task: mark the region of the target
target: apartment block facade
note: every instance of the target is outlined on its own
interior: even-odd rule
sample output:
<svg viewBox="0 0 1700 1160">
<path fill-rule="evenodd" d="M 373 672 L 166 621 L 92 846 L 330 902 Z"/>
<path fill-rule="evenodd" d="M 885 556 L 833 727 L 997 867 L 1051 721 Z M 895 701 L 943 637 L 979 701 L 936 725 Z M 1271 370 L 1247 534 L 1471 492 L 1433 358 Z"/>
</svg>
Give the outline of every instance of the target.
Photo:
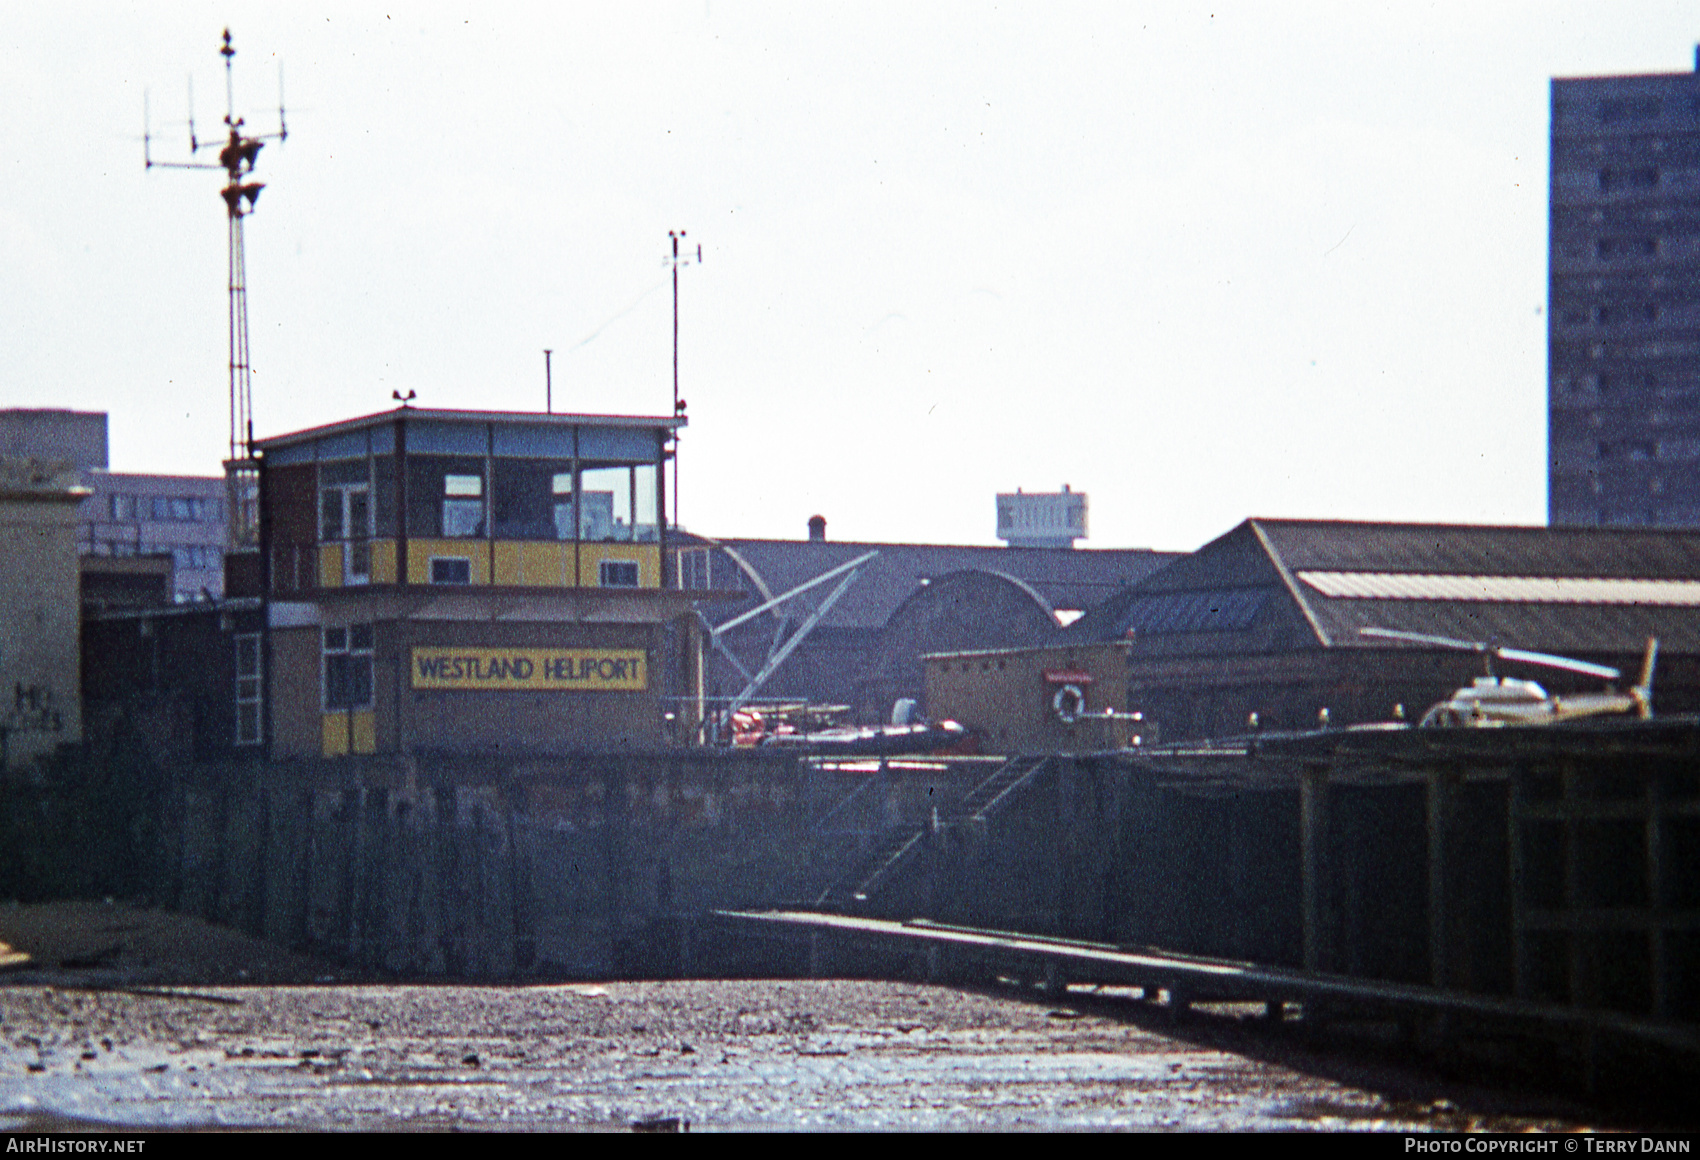
<svg viewBox="0 0 1700 1160">
<path fill-rule="evenodd" d="M 1700 527 L 1700 72 L 1676 74 L 1552 80 L 1549 267 L 1549 522 L 1554 525 Z"/>
</svg>

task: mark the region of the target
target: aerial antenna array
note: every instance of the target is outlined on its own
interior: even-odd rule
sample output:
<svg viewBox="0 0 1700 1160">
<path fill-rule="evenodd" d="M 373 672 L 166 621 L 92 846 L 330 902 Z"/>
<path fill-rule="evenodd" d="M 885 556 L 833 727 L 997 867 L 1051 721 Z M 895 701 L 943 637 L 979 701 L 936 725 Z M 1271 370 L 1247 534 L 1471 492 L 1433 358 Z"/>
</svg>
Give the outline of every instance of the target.
<svg viewBox="0 0 1700 1160">
<path fill-rule="evenodd" d="M 228 226 L 229 346 L 230 421 L 228 457 L 225 462 L 232 544 L 244 547 L 258 543 L 258 465 L 253 456 L 252 392 L 243 221 L 253 211 L 264 183 L 252 180 L 258 155 L 267 140 L 287 140 L 281 61 L 278 74 L 278 127 L 275 133 L 251 134 L 246 131 L 245 119 L 235 115 L 232 64 L 235 52 L 228 27 L 219 51 L 224 58 L 227 102 L 224 139 L 204 142 L 197 137 L 194 121 L 192 76 L 188 88 L 189 161 L 155 161 L 151 153 L 151 115 L 144 92 L 144 168 L 212 169 L 225 171 L 226 183 L 219 193 L 226 206 Z M 192 160 L 206 150 L 217 148 L 217 163 Z"/>
</svg>

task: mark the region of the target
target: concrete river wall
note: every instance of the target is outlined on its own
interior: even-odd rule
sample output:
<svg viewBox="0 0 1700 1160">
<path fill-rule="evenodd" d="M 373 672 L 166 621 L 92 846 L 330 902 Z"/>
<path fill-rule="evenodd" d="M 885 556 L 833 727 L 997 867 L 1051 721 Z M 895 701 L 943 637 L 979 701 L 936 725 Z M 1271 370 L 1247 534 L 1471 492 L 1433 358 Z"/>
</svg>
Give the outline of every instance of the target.
<svg viewBox="0 0 1700 1160">
<path fill-rule="evenodd" d="M 1587 729 L 1343 732 L 1136 754 L 838 764 L 772 751 L 497 758 L 364 759 L 184 766 L 133 799 L 131 893 L 355 965 L 417 976 L 511 978 L 803 972 L 809 965 L 758 945 L 742 947 L 706 918 L 713 910 L 815 909 L 1055 935 L 1590 1008 L 1691 1025 L 1700 1020 L 1700 728 L 1691 722 Z M 14 854 L 70 831 L 34 823 L 46 799 L 13 792 L 3 804 Z"/>
<path fill-rule="evenodd" d="M 147 855 L 146 893 L 169 906 L 357 965 L 415 975 L 471 978 L 564 977 L 689 973 L 696 958 L 714 962 L 722 947 L 691 947 L 693 919 L 716 908 L 758 908 L 808 903 L 864 856 L 873 835 L 908 819 L 930 817 L 931 803 L 959 797 L 977 771 L 948 767 L 877 773 L 828 771 L 783 753 L 682 753 L 633 756 L 582 755 L 512 761 L 359 759 L 199 766 L 171 779 L 159 796 L 159 821 Z"/>
</svg>

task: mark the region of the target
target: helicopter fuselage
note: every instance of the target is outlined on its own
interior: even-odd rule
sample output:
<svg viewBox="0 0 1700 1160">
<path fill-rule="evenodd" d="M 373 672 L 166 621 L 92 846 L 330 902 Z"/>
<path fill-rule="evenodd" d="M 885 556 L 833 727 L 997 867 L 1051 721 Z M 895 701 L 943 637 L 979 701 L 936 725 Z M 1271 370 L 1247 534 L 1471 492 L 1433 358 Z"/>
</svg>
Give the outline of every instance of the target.
<svg viewBox="0 0 1700 1160">
<path fill-rule="evenodd" d="M 1642 713 L 1641 701 L 1632 693 L 1605 692 L 1554 696 L 1536 681 L 1501 677 L 1477 677 L 1470 686 L 1457 690 L 1449 699 L 1430 708 L 1418 724 L 1423 727 L 1487 727 L 1521 725 L 1542 725 L 1583 717 Z"/>
</svg>

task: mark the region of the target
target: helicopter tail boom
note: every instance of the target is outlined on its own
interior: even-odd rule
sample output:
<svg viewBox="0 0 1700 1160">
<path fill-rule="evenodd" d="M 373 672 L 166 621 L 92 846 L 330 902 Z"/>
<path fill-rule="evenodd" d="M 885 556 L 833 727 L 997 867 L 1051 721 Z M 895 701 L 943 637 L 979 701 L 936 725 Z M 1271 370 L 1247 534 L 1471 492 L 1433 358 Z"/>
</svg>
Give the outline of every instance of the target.
<svg viewBox="0 0 1700 1160">
<path fill-rule="evenodd" d="M 1659 644 L 1657 637 L 1648 637 L 1645 655 L 1638 682 L 1632 689 L 1631 693 L 1636 702 L 1638 714 L 1643 719 L 1649 719 L 1652 715 L 1651 701 L 1653 680 Z"/>
</svg>

